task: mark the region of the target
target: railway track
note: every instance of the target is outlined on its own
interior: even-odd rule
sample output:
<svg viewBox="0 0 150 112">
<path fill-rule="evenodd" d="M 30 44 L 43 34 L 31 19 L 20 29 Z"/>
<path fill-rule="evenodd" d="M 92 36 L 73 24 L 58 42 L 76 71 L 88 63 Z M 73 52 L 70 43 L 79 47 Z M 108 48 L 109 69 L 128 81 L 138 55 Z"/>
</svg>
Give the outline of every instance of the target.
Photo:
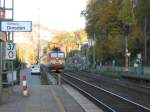
<svg viewBox="0 0 150 112">
<path fill-rule="evenodd" d="M 125 97 L 135 102 L 137 102 L 150 108 L 150 103 L 148 99 L 149 99 L 150 91 L 150 89 L 144 87 L 136 84 L 136 85 L 131 83 L 118 80 L 113 80 L 113 79 L 100 76 L 97 76 L 93 74 L 89 74 L 87 73 L 85 74 L 81 72 L 82 73 L 68 73 L 74 76 L 80 78 L 78 79 L 82 79 L 94 85 L 98 86 L 114 93 L 116 93 L 121 96 Z"/>
<path fill-rule="evenodd" d="M 139 91 L 139 89 L 144 91 L 144 92 L 148 91 L 146 92 L 150 94 L 150 90 L 148 89 L 150 89 L 148 83 L 144 84 L 140 82 L 144 82 L 142 80 L 140 81 L 138 80 L 137 82 L 129 80 L 125 80 L 124 78 L 119 78 L 121 79 L 117 80 L 117 83 L 115 80 L 115 83 L 120 84 L 118 85 L 122 84 L 124 86 L 128 86 L 129 88 L 128 84 L 129 86 L 130 84 L 130 88 L 138 89 Z M 106 81 L 106 80 L 111 79 L 113 82 L 114 80 L 112 78 L 103 76 L 102 75 L 85 72 L 81 72 L 81 74 L 88 75 L 86 74 L 91 75 L 92 74 L 92 78 L 94 75 L 94 77 L 102 79 Z"/>
<path fill-rule="evenodd" d="M 121 96 L 113 93 L 100 87 L 85 81 L 80 79 L 75 76 L 64 73 L 66 74 L 62 75 L 62 79 L 66 82 L 73 86 L 83 93 L 89 98 L 95 102 L 93 103 L 95 103 L 106 111 L 109 112 L 150 112 L 150 109 L 144 106 L 132 101 Z"/>
</svg>

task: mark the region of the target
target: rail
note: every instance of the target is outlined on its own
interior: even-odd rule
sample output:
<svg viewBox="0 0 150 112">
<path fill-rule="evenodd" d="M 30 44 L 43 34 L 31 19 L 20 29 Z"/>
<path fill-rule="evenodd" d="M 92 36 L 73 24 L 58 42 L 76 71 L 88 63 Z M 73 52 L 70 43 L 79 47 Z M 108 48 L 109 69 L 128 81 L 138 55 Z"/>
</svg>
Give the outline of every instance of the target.
<svg viewBox="0 0 150 112">
<path fill-rule="evenodd" d="M 134 111 L 139 112 L 149 112 L 150 110 L 150 109 L 144 106 L 132 101 L 118 95 L 104 89 L 97 86 L 91 84 L 87 82 L 72 76 L 68 75 L 69 74 L 64 74 L 62 78 L 62 79 L 76 88 L 87 96 L 88 96 L 88 98 L 92 99 L 98 106 L 102 106 L 103 109 L 110 112 L 136 112 Z"/>
</svg>

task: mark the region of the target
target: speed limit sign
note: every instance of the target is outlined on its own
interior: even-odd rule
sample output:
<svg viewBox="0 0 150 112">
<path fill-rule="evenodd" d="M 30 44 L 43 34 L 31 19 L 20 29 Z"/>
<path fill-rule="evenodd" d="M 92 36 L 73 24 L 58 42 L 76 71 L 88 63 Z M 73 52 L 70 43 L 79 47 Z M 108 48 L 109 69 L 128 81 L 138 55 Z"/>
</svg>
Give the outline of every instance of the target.
<svg viewBox="0 0 150 112">
<path fill-rule="evenodd" d="M 12 42 L 7 42 L 6 45 L 6 54 L 5 59 L 8 60 L 15 60 L 16 58 L 16 44 Z"/>
</svg>

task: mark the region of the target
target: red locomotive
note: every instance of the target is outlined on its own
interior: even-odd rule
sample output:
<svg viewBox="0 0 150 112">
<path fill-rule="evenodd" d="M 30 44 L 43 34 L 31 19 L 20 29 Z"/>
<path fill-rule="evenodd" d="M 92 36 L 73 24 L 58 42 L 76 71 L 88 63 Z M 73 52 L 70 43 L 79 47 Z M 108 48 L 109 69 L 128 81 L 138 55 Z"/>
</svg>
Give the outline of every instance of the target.
<svg viewBox="0 0 150 112">
<path fill-rule="evenodd" d="M 64 52 L 62 52 L 59 48 L 55 48 L 51 50 L 48 54 L 48 58 L 47 63 L 48 61 L 48 67 L 50 71 L 61 72 L 63 71 L 65 62 L 65 57 Z"/>
</svg>

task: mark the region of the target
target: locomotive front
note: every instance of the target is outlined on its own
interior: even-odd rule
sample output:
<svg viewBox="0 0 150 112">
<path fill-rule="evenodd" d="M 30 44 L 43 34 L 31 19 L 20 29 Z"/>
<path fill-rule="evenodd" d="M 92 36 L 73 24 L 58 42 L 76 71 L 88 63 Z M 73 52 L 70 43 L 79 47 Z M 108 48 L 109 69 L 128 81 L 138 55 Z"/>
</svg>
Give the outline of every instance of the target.
<svg viewBox="0 0 150 112">
<path fill-rule="evenodd" d="M 56 48 L 52 50 L 51 50 L 48 55 L 48 63 L 50 64 L 48 64 L 50 71 L 61 72 L 64 70 L 65 58 L 64 51 L 63 53 L 60 49 Z"/>
</svg>

